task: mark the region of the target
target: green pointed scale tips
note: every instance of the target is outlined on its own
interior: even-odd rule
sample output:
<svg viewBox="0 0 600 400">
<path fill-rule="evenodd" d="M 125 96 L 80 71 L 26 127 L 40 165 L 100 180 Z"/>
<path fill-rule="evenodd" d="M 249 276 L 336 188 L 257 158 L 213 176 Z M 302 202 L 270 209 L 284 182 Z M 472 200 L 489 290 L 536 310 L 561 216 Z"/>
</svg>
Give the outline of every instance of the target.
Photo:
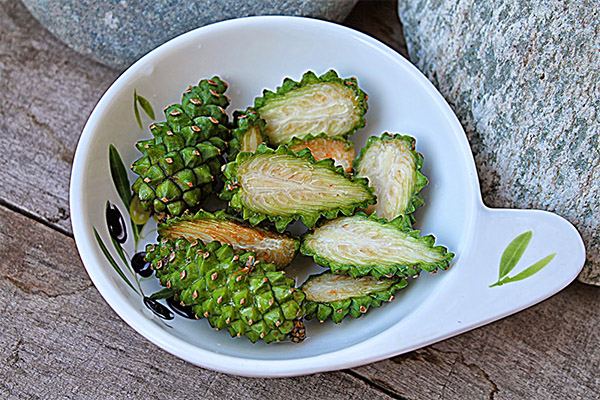
<svg viewBox="0 0 600 400">
<path fill-rule="evenodd" d="M 172 241 L 168 239 L 147 247 L 146 260 L 151 263 L 161 284 L 176 292 L 176 299 L 184 305 L 191 306 L 198 319 L 206 318 L 211 326 L 218 330 L 226 329 L 232 337 L 247 336 L 253 343 L 261 339 L 268 343 L 288 339 L 294 342 L 301 342 L 306 335 L 301 319 L 304 314 L 304 294 L 295 287 L 295 281 L 285 275 L 285 271 L 277 271 L 275 265 L 258 260 L 252 252 L 235 252 L 231 246 L 213 242 L 207 244 L 197 241 L 191 243 L 183 239 Z"/>
<path fill-rule="evenodd" d="M 372 307 L 378 307 L 384 302 L 392 301 L 397 290 L 404 288 L 407 284 L 406 280 L 395 277 L 387 279 L 379 280 L 369 276 L 354 278 L 348 275 L 339 275 L 328 272 L 312 276 L 300 287 L 306 296 L 305 305 L 306 313 L 305 318 L 310 319 L 316 318 L 323 323 L 328 317 L 338 324 L 348 315 L 358 319 Z"/>
<path fill-rule="evenodd" d="M 400 217 L 388 223 L 385 219 L 380 219 L 374 214 L 370 217 L 361 212 L 350 217 L 342 217 L 324 223 L 313 231 L 303 235 L 300 251 L 305 255 L 312 256 L 317 264 L 330 268 L 335 274 L 348 274 L 353 277 L 371 275 L 377 279 L 396 276 L 400 277 L 417 276 L 422 269 L 435 274 L 438 268 L 447 269 L 454 255 L 444 247 L 434 245 L 435 239 L 432 235 L 419 237 L 419 231 L 410 231 L 408 219 Z"/>
<path fill-rule="evenodd" d="M 274 222 L 278 231 L 283 231 L 289 223 L 299 219 L 309 228 L 313 228 L 320 217 L 331 219 L 336 218 L 338 214 L 351 215 L 357 210 L 375 202 L 375 197 L 365 178 L 351 178 L 343 172 L 342 167 L 335 167 L 331 158 L 316 162 L 308 150 L 304 150 L 297 154 L 282 145 L 276 151 L 262 144 L 254 154 L 246 152 L 239 153 L 235 161 L 228 163 L 224 169 L 224 174 L 227 180 L 220 198 L 229 201 L 230 207 L 241 213 L 244 219 L 255 225 L 266 219 Z"/>
<path fill-rule="evenodd" d="M 367 110 L 367 95 L 358 86 L 356 78 L 341 79 L 333 69 L 320 76 L 311 71 L 306 72 L 298 83 L 287 77 L 275 92 L 263 90 L 263 96 L 255 99 L 253 110 L 258 112 L 260 116 L 266 120 L 266 126 L 265 133 L 268 137 L 271 144 L 275 145 L 286 144 L 294 137 L 303 137 L 309 134 L 315 135 L 323 132 L 330 136 L 346 136 L 365 126 L 364 114 Z"/>
<path fill-rule="evenodd" d="M 414 137 L 398 134 L 392 135 L 385 133 L 380 137 L 371 136 L 361 151 L 360 156 L 353 162 L 356 176 L 368 178 L 370 185 L 374 187 L 377 198 L 377 204 L 369 210 L 375 211 L 379 217 L 392 220 L 401 215 L 410 215 L 425 202 L 419 192 L 428 182 L 427 178 L 420 171 L 423 164 L 423 157 L 415 151 L 415 141 Z"/>
<path fill-rule="evenodd" d="M 182 103 L 169 106 L 164 109 L 166 121 L 152 124 L 149 128 L 154 138 L 137 142 L 136 147 L 144 155 L 131 165 L 131 169 L 139 176 L 132 186 L 133 192 L 138 195 L 142 208 L 167 217 L 182 215 L 185 211 L 196 209 L 216 188 L 216 179 L 224 162 L 222 154 L 226 151 L 230 133 L 227 127 L 227 116 L 224 109 L 229 103 L 229 99 L 223 94 L 227 85 L 215 76 L 211 79 L 201 80 L 198 86 L 192 86 L 183 93 Z"/>
<path fill-rule="evenodd" d="M 232 138 L 229 144 L 229 151 L 228 155 L 230 160 L 234 160 L 238 153 L 242 151 L 251 152 L 251 153 L 255 152 L 260 144 L 264 143 L 268 143 L 268 139 L 266 135 L 264 135 L 265 125 L 265 121 L 255 112 L 250 112 L 244 113 L 237 111 L 234 114 L 234 128 L 232 131 Z"/>
<path fill-rule="evenodd" d="M 236 250 L 253 251 L 258 259 L 275 264 L 278 269 L 283 269 L 291 263 L 299 248 L 299 241 L 288 234 L 277 233 L 267 229 L 251 226 L 222 211 L 218 211 L 214 214 L 202 210 L 192 216 L 188 215 L 170 219 L 166 222 L 158 226 L 159 238 L 168 238 L 172 240 L 183 238 L 191 242 L 198 240 L 205 242 L 217 241 L 224 244 L 229 244 Z"/>
<path fill-rule="evenodd" d="M 228 119 L 225 109 L 230 103 L 230 99 L 224 94 L 227 89 L 228 85 L 218 77 L 214 76 L 213 78 L 201 80 L 197 86 L 191 86 L 183 93 L 181 104 L 187 115 L 192 119 L 201 116 L 208 117 L 212 117 L 216 119 L 222 124 L 227 125 Z"/>
<path fill-rule="evenodd" d="M 298 152 L 303 149 L 308 148 L 315 159 L 318 161 L 329 158 L 333 159 L 336 166 L 341 166 L 346 173 L 351 173 L 353 161 L 355 157 L 355 153 L 354 144 L 350 141 L 342 137 L 333 137 L 322 133 L 316 136 L 310 135 L 303 138 L 293 138 L 287 146 L 294 152 Z"/>
</svg>

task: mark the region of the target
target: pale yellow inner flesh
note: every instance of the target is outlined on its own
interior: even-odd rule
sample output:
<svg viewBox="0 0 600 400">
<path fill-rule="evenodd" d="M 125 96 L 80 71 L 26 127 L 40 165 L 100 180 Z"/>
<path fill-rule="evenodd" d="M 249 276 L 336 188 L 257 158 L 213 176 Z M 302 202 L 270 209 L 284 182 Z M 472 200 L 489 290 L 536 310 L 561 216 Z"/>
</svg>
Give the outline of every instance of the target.
<svg viewBox="0 0 600 400">
<path fill-rule="evenodd" d="M 251 158 L 239 166 L 237 174 L 241 200 L 247 207 L 264 214 L 282 216 L 317 213 L 323 210 L 341 207 L 367 200 L 371 196 L 365 188 L 334 172 L 324 167 L 317 167 L 306 160 L 289 155 L 263 154 Z"/>
<path fill-rule="evenodd" d="M 207 243 L 214 241 L 229 244 L 236 250 L 254 251 L 258 258 L 274 264 L 279 267 L 287 266 L 293 259 L 296 249 L 295 241 L 284 235 L 277 234 L 260 228 L 252 228 L 228 220 L 204 219 L 205 220 L 188 221 L 166 228 L 163 234 L 175 239 L 182 237 L 191 242 L 197 239 Z"/>
<path fill-rule="evenodd" d="M 288 143 L 294 137 L 303 137 L 309 134 L 315 135 L 323 132 L 330 136 L 343 135 L 347 133 L 360 118 L 360 112 L 357 106 L 360 100 L 354 91 L 335 83 L 326 82 L 311 84 L 291 91 L 281 97 L 272 99 L 265 105 L 259 109 L 260 114 L 266 121 L 265 133 L 269 138 L 270 143 L 276 145 Z"/>
<path fill-rule="evenodd" d="M 253 125 L 246 133 L 243 137 L 241 143 L 241 147 L 240 151 L 255 152 L 260 144 L 262 143 L 262 136 L 259 127 Z"/>
<path fill-rule="evenodd" d="M 371 265 L 393 265 L 400 264 L 413 265 L 419 263 L 435 263 L 443 260 L 444 255 L 432 249 L 425 244 L 406 234 L 398 231 L 393 227 L 382 225 L 365 217 L 343 217 L 329 222 L 314 230 L 314 233 L 306 237 L 306 245 L 321 256 L 329 260 L 345 264 L 370 266 Z"/>
<path fill-rule="evenodd" d="M 356 279 L 346 275 L 337 275 L 328 273 L 312 279 L 303 286 L 303 290 L 306 295 L 306 300 L 317 302 L 330 302 L 349 299 L 350 298 L 363 296 L 368 294 L 387 289 L 397 281 L 389 279 L 380 281 L 370 276 L 363 277 Z"/>
<path fill-rule="evenodd" d="M 329 158 L 333 159 L 336 166 L 342 166 L 345 172 L 351 173 L 352 169 L 352 163 L 355 156 L 355 151 L 353 146 L 345 141 L 328 138 L 313 138 L 289 147 L 292 151 L 297 152 L 305 148 L 309 148 L 314 158 L 318 161 Z"/>
<path fill-rule="evenodd" d="M 414 194 L 416 179 L 416 172 L 415 157 L 408 144 L 402 140 L 382 140 L 374 143 L 366 150 L 356 172 L 358 176 L 368 178 L 370 185 L 374 187 L 377 198 L 375 209 L 379 217 L 391 220 L 405 213 Z"/>
</svg>

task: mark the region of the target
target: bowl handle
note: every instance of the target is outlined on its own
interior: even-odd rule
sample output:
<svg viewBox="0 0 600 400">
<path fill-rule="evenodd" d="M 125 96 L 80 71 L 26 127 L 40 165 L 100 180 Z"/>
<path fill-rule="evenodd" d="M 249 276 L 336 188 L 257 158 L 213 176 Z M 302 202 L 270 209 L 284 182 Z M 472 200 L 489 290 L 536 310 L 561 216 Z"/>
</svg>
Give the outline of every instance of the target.
<svg viewBox="0 0 600 400">
<path fill-rule="evenodd" d="M 463 251 L 458 253 L 450 270 L 440 274 L 450 274 L 438 290 L 445 292 L 444 297 L 453 300 L 442 302 L 431 302 L 426 306 L 433 307 L 429 310 L 455 327 L 457 333 L 468 330 L 517 312 L 541 301 L 558 292 L 574 280 L 582 268 L 585 261 L 585 248 L 580 235 L 573 225 L 563 218 L 550 212 L 534 210 L 492 209 L 484 206 L 479 211 L 471 238 Z"/>
<path fill-rule="evenodd" d="M 469 237 L 464 240 L 462 248 L 455 249 L 456 255 L 448 271 L 438 271 L 437 276 L 429 276 L 423 272 L 419 279 L 440 280 L 439 285 L 430 286 L 432 291 L 418 309 L 400 320 L 392 327 L 352 347 L 352 351 L 367 355 L 355 364 L 374 361 L 404 353 L 448 338 L 510 315 L 539 302 L 561 290 L 579 274 L 585 260 L 585 249 L 579 233 L 568 221 L 553 213 L 533 210 L 491 209 L 483 206 L 476 213 Z"/>
</svg>

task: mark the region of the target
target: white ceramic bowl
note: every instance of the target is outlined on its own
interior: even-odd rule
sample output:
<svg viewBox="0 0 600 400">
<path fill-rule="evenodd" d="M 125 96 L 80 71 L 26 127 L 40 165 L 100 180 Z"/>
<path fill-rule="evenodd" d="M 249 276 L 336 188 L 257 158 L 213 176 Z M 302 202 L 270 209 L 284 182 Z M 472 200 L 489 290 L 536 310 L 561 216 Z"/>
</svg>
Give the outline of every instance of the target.
<svg viewBox="0 0 600 400">
<path fill-rule="evenodd" d="M 519 311 L 559 291 L 575 278 L 584 263 L 585 253 L 581 239 L 575 228 L 559 216 L 541 211 L 491 210 L 482 204 L 475 166 L 465 134 L 449 106 L 428 80 L 415 67 L 390 48 L 368 36 L 342 26 L 313 19 L 290 17 L 254 17 L 227 21 L 200 28 L 176 38 L 154 50 L 125 71 L 106 92 L 93 111 L 83 131 L 75 155 L 71 179 L 70 200 L 73 231 L 82 260 L 94 284 L 111 307 L 136 331 L 163 349 L 196 365 L 233 374 L 268 377 L 297 375 L 351 367 L 387 358 L 449 337 Z M 423 234 L 433 233 L 439 242 L 457 254 L 450 269 L 434 275 L 412 279 L 394 301 L 369 312 L 359 320 L 346 319 L 342 324 L 307 322 L 307 339 L 302 343 L 252 344 L 244 338 L 231 339 L 227 333 L 213 331 L 204 320 L 196 321 L 178 317 L 166 322 L 149 311 L 139 294 L 132 290 L 107 261 L 93 234 L 94 227 L 132 285 L 147 295 L 160 288 L 153 279 L 139 279 L 126 268 L 110 243 L 104 212 L 107 199 L 116 205 L 126 217 L 126 210 L 116 191 L 109 171 L 108 146 L 114 144 L 127 165 L 140 156 L 132 144 L 137 140 L 150 137 L 148 130 L 140 130 L 133 115 L 133 89 L 150 101 L 158 115 L 163 106 L 179 102 L 182 90 L 204 78 L 218 75 L 229 83 L 230 112 L 251 105 L 264 88 L 274 89 L 288 76 L 298 80 L 307 69 L 320 74 L 332 67 L 343 77 L 356 76 L 369 97 L 368 126 L 351 137 L 359 151 L 369 136 L 388 131 L 409 134 L 417 138 L 417 149 L 426 158 L 423 171 L 431 182 L 423 193 L 427 204 L 417 212 L 417 225 Z M 500 286 L 489 287 L 498 280 L 499 261 L 510 240 L 528 230 L 534 235 L 511 276 L 553 252 L 557 256 L 544 268 L 529 278 Z M 288 272 L 301 283 L 309 273 L 323 270 L 306 258 L 300 256 Z M 135 252 L 132 239 L 123 246 L 130 255 Z M 155 239 L 155 233 L 150 233 L 140 246 Z M 142 114 L 145 127 L 152 121 Z"/>
</svg>

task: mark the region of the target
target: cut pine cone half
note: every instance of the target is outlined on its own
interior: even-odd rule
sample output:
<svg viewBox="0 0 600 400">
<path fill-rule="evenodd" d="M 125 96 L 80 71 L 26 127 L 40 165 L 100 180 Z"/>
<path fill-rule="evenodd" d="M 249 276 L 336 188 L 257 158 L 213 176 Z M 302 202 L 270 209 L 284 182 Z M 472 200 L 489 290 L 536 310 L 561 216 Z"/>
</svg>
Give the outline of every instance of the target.
<svg viewBox="0 0 600 400">
<path fill-rule="evenodd" d="M 408 220 L 401 217 L 389 222 L 384 219 L 380 219 L 374 214 L 370 217 L 360 212 L 350 217 L 341 217 L 331 221 L 327 221 L 312 231 L 303 235 L 300 250 L 302 254 L 313 257 L 316 263 L 329 269 L 335 274 L 347 274 L 353 277 L 370 275 L 377 279 L 390 278 L 396 276 L 401 278 L 418 275 L 423 270 L 434 273 L 439 269 L 447 269 L 454 255 L 444 247 L 435 245 L 435 238 L 431 235 L 419 237 L 419 232 L 410 230 Z"/>
<path fill-rule="evenodd" d="M 305 319 L 317 318 L 322 323 L 328 318 L 338 324 L 348 315 L 358 319 L 372 307 L 378 307 L 384 302 L 392 301 L 397 290 L 404 288 L 407 284 L 406 280 L 395 277 L 379 280 L 369 276 L 354 278 L 348 275 L 342 275 L 325 272 L 321 274 L 310 276 L 301 287 L 306 297 L 305 306 L 306 312 Z"/>
<path fill-rule="evenodd" d="M 208 243 L 214 241 L 231 245 L 235 251 L 241 250 L 254 252 L 257 258 L 276 265 L 279 270 L 288 266 L 294 258 L 299 248 L 299 240 L 286 233 L 280 233 L 264 228 L 252 226 L 222 211 L 212 213 L 202 210 L 194 215 L 186 215 L 176 218 L 172 218 L 158 226 L 159 239 L 166 238 L 173 240 L 184 238 L 191 242 L 198 240 Z"/>
<path fill-rule="evenodd" d="M 308 229 L 314 227 L 318 219 L 322 217 L 329 219 L 337 218 L 338 214 L 348 215 L 375 202 L 375 197 L 365 178 L 353 178 L 344 173 L 341 167 L 335 167 L 331 159 L 316 161 L 309 152 L 303 151 L 297 154 L 285 146 L 279 146 L 276 151 L 262 144 L 255 153 L 241 152 L 234 161 L 227 164 L 224 170 L 224 174 L 227 180 L 221 198 L 229 201 L 230 206 L 252 224 L 256 225 L 267 219 L 274 222 L 277 230 L 282 231 L 292 222 L 300 219 Z"/>
<path fill-rule="evenodd" d="M 255 112 L 266 121 L 265 135 L 269 138 L 269 142 L 275 146 L 288 143 L 292 138 L 323 133 L 329 136 L 346 136 L 365 126 L 364 116 L 367 111 L 367 94 L 359 88 L 356 78 L 341 79 L 333 69 L 320 76 L 311 71 L 306 72 L 298 82 L 286 77 L 283 83 L 275 92 L 267 90 L 263 90 L 263 96 L 255 99 L 254 107 L 248 109 Z"/>
<path fill-rule="evenodd" d="M 341 166 L 346 173 L 351 173 L 353 169 L 352 167 L 355 156 L 354 143 L 342 137 L 333 137 L 322 133 L 316 136 L 309 135 L 301 139 L 297 138 L 293 138 L 287 146 L 294 152 L 299 152 L 304 149 L 309 149 L 314 158 L 318 161 L 326 159 L 332 159 L 336 166 Z"/>
<path fill-rule="evenodd" d="M 360 156 L 354 162 L 355 175 L 367 178 L 374 189 L 377 196 L 377 204 L 369 208 L 369 212 L 375 211 L 380 218 L 384 218 L 390 221 L 400 216 L 411 214 L 424 203 L 420 190 L 424 188 L 428 182 L 427 178 L 421 173 L 423 162 L 423 157 L 415 151 L 415 139 L 410 136 L 397 134 L 391 135 L 386 132 L 380 137 L 373 136 L 369 138 L 365 146 L 361 149 Z"/>
<path fill-rule="evenodd" d="M 264 134 L 265 126 L 265 122 L 256 112 L 248 112 L 248 113 L 237 111 L 234 114 L 234 129 L 232 129 L 232 138 L 229 144 L 229 149 L 228 156 L 229 160 L 235 160 L 238 153 L 244 151 L 253 153 L 257 150 L 259 145 L 268 143 L 268 137 Z"/>
</svg>

